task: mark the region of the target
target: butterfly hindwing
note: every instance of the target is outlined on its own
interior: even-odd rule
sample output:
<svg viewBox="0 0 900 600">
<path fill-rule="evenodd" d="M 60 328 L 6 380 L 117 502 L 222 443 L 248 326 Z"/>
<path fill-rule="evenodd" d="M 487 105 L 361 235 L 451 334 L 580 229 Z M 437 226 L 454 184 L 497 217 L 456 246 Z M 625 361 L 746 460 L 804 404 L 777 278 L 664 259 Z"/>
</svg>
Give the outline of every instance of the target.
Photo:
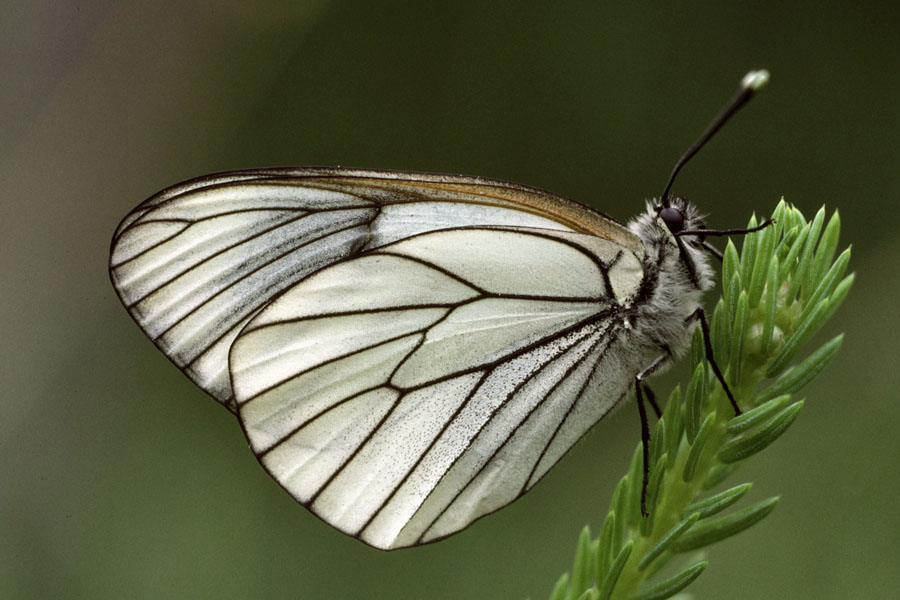
<svg viewBox="0 0 900 600">
<path fill-rule="evenodd" d="M 243 329 L 230 349 L 230 369 L 241 423 L 260 462 L 289 493 L 332 525 L 379 548 L 403 547 L 438 539 L 511 502 L 529 488 L 623 395 L 628 385 L 621 368 L 603 368 L 617 357 L 613 347 L 622 339 L 617 311 L 641 281 L 640 255 L 628 247 L 597 236 L 524 227 L 453 228 L 417 235 L 337 262 L 296 283 L 259 312 Z"/>
</svg>

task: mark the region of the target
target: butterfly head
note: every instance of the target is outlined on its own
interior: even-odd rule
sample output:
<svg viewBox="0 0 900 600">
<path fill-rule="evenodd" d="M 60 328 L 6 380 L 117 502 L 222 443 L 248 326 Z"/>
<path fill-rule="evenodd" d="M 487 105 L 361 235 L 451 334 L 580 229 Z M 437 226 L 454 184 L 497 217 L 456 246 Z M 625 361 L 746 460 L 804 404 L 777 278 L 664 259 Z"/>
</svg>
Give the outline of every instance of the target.
<svg viewBox="0 0 900 600">
<path fill-rule="evenodd" d="M 712 287 L 712 272 L 709 262 L 709 256 L 702 244 L 706 237 L 701 233 L 690 233 L 707 229 L 704 220 L 695 206 L 683 198 L 669 196 L 662 206 L 655 205 L 657 226 L 666 234 L 666 244 L 673 255 L 677 255 L 683 271 L 693 288 L 700 290 L 706 290 Z"/>
<path fill-rule="evenodd" d="M 654 199 L 647 202 L 646 211 L 635 219 L 630 227 L 642 240 L 647 245 L 665 245 L 677 247 L 679 241 L 699 249 L 704 238 L 703 234 L 690 232 L 705 230 L 706 226 L 702 216 L 693 204 L 680 197 L 670 196 L 664 204 Z"/>
<path fill-rule="evenodd" d="M 696 207 L 685 199 L 673 196 L 669 196 L 664 203 L 655 204 L 647 210 L 654 214 L 658 226 L 671 234 L 673 244 L 675 236 L 698 248 L 705 237 L 701 234 L 683 234 L 686 232 L 702 230 L 706 228 L 705 222 Z"/>
<path fill-rule="evenodd" d="M 670 274 L 678 280 L 668 283 L 683 285 L 688 289 L 705 290 L 711 287 L 711 271 L 708 254 L 702 245 L 704 235 L 686 232 L 700 231 L 706 228 L 702 217 L 694 205 L 682 198 L 670 196 L 665 204 L 654 200 L 647 203 L 646 211 L 629 224 L 629 228 L 640 238 L 645 250 L 646 269 L 652 264 L 663 274 Z"/>
</svg>

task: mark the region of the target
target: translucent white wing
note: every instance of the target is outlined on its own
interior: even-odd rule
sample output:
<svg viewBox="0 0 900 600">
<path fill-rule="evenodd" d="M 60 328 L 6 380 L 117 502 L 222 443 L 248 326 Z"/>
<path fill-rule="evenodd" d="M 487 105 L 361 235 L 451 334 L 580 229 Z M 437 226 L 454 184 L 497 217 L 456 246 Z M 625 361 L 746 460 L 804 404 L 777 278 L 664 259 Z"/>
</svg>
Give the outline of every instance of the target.
<svg viewBox="0 0 900 600">
<path fill-rule="evenodd" d="M 544 229 L 480 227 L 451 229 L 418 235 L 338 262 L 297 283 L 254 316 L 231 345 L 230 366 L 240 419 L 258 460 L 289 493 L 330 524 L 378 548 L 389 549 L 425 543 L 451 534 L 524 494 L 595 423 L 622 398 L 645 358 L 618 348 L 624 337 L 621 304 L 637 292 L 642 276 L 640 251 L 598 236 Z"/>
<path fill-rule="evenodd" d="M 199 386 L 234 411 L 234 402 L 226 357 L 233 340 L 250 318 L 278 294 L 311 273 L 344 258 L 425 231 L 468 225 L 507 225 L 590 232 L 627 245 L 637 243 L 633 236 L 613 221 L 578 204 L 534 188 L 482 178 L 348 169 L 303 168 L 244 171 L 199 178 L 163 191 L 144 202 L 123 220 L 113 238 L 110 262 L 111 279 L 124 305 L 152 341 Z"/>
</svg>

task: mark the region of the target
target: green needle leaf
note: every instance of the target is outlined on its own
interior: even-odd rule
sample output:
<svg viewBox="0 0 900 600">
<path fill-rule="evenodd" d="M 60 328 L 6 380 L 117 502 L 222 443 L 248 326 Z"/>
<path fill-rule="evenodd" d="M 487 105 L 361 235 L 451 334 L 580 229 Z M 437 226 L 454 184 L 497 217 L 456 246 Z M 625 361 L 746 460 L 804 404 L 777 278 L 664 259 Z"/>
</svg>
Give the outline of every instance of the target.
<svg viewBox="0 0 900 600">
<path fill-rule="evenodd" d="M 739 499 L 752 487 L 752 483 L 744 483 L 704 499 L 698 500 L 688 505 L 684 510 L 685 514 L 698 513 L 701 518 L 706 518 L 718 513 L 734 503 Z"/>
<path fill-rule="evenodd" d="M 628 500 L 628 495 L 629 489 L 627 477 L 623 477 L 617 486 L 612 503 L 614 518 L 613 543 L 609 550 L 610 554 L 608 561 L 612 561 L 612 555 L 618 552 L 622 545 L 625 538 L 625 532 L 627 512 L 625 504 Z"/>
<path fill-rule="evenodd" d="M 596 564 L 596 559 L 591 554 L 591 538 L 589 526 L 585 526 L 582 531 L 579 537 L 574 563 L 571 588 L 573 593 L 577 593 L 589 586 L 589 582 L 593 579 L 592 566 Z"/>
<path fill-rule="evenodd" d="M 722 276 L 722 281 L 727 282 L 731 282 L 735 273 L 737 273 L 740 267 L 740 262 L 737 250 L 731 239 L 729 238 L 723 255 Z"/>
<path fill-rule="evenodd" d="M 681 440 L 684 426 L 681 416 L 681 398 L 680 387 L 676 386 L 667 401 L 663 416 L 663 419 L 666 423 L 666 438 L 667 446 L 666 453 L 668 454 L 669 460 L 667 467 L 671 467 L 674 463 Z"/>
<path fill-rule="evenodd" d="M 840 228 L 840 217 L 838 211 L 836 210 L 829 221 L 823 233 L 816 251 L 816 267 L 812 274 L 812 282 L 815 287 L 822 279 L 823 274 L 832 262 L 838 243 Z"/>
<path fill-rule="evenodd" d="M 814 307 L 818 305 L 822 300 L 830 296 L 834 291 L 843 276 L 849 262 L 851 251 L 849 247 L 842 253 L 828 271 L 822 278 L 817 287 L 810 297 L 801 315 L 799 320 L 803 321 L 808 318 Z"/>
<path fill-rule="evenodd" d="M 727 425 L 727 433 L 735 435 L 748 430 L 763 422 L 782 408 L 790 399 L 790 395 L 786 394 L 767 401 L 753 409 L 731 419 Z M 762 402 L 765 399 L 759 399 L 758 402 Z"/>
<path fill-rule="evenodd" d="M 640 501 L 643 478 L 643 453 L 642 444 L 638 443 L 633 456 L 631 466 L 628 475 L 628 481 L 629 487 L 625 505 L 624 520 L 624 524 L 632 527 L 638 524 L 641 518 L 640 511 Z"/>
<path fill-rule="evenodd" d="M 598 594 L 596 590 L 591 588 L 584 591 L 584 593 L 579 596 L 576 600 L 595 600 L 598 598 Z"/>
<path fill-rule="evenodd" d="M 667 456 L 663 455 L 656 464 L 651 467 L 651 474 L 648 486 L 646 506 L 649 515 L 641 519 L 640 528 L 643 535 L 647 536 L 651 532 L 655 522 L 657 504 L 660 494 L 660 488 L 663 487 L 663 483 L 665 476 L 665 468 L 667 461 Z"/>
<path fill-rule="evenodd" d="M 682 477 L 683 481 L 687 482 L 693 479 L 698 462 L 707 440 L 716 420 L 716 412 L 714 411 L 706 417 L 691 447 L 683 468 Z"/>
<path fill-rule="evenodd" d="M 787 204 L 782 197 L 777 205 L 775 210 L 773 211 L 772 218 L 774 222 L 774 228 L 773 226 L 775 242 L 781 239 L 783 234 L 786 230 L 787 220 L 785 213 L 787 209 Z"/>
<path fill-rule="evenodd" d="M 631 553 L 634 542 L 629 541 L 620 551 L 614 560 L 612 565 L 598 588 L 599 592 L 597 596 L 598 600 L 608 600 Z"/>
<path fill-rule="evenodd" d="M 701 329 L 698 327 L 695 328 L 691 343 L 691 348 L 689 357 L 690 361 L 690 364 L 695 365 L 702 361 L 705 354 L 704 342 Z"/>
<path fill-rule="evenodd" d="M 759 239 L 759 235 L 748 234 L 744 236 L 744 240 L 741 255 L 741 277 L 743 281 L 748 282 L 750 281 L 756 257 Z M 754 214 L 750 219 L 747 226 L 748 230 L 755 227 L 759 224 Z"/>
<path fill-rule="evenodd" d="M 711 334 L 715 357 L 724 364 L 728 364 L 729 360 L 727 338 L 730 331 L 727 323 L 724 299 L 720 297 L 713 312 L 713 317 L 711 323 Z"/>
<path fill-rule="evenodd" d="M 659 419 L 656 424 L 651 442 L 651 450 L 650 455 L 651 457 L 650 464 L 655 464 L 658 462 L 659 458 L 666 450 L 666 431 L 665 422 L 663 419 Z"/>
<path fill-rule="evenodd" d="M 827 342 L 800 363 L 785 372 L 771 385 L 762 392 L 759 398 L 760 401 L 784 394 L 790 394 L 800 389 L 817 376 L 835 357 L 842 344 L 843 334 L 840 334 Z M 729 432 L 731 427 L 731 423 L 729 423 Z"/>
<path fill-rule="evenodd" d="M 793 279 L 786 298 L 788 304 L 798 297 L 801 287 L 804 291 L 800 297 L 801 301 L 806 298 L 809 292 L 808 287 L 809 283 L 807 278 L 810 266 L 813 260 L 813 251 L 818 239 L 824 217 L 824 208 L 819 210 L 809 227 L 809 231 L 802 249 L 799 256 L 797 267 L 793 274 Z"/>
<path fill-rule="evenodd" d="M 666 550 L 681 535 L 686 531 L 700 518 L 700 512 L 695 512 L 684 519 L 677 524 L 661 537 L 659 541 L 646 552 L 638 564 L 638 569 L 643 570 Z"/>
<path fill-rule="evenodd" d="M 566 600 L 566 596 L 568 587 L 568 573 L 564 573 L 557 581 L 550 595 L 550 600 Z"/>
<path fill-rule="evenodd" d="M 762 501 L 730 515 L 711 521 L 699 522 L 676 541 L 671 548 L 674 552 L 685 552 L 697 549 L 720 541 L 748 528 L 761 520 L 773 510 L 779 498 L 773 497 Z"/>
<path fill-rule="evenodd" d="M 677 574 L 645 589 L 635 597 L 635 600 L 663 600 L 672 596 L 686 587 L 696 579 L 708 565 L 708 561 L 701 561 L 690 566 L 684 570 Z"/>
<path fill-rule="evenodd" d="M 689 443 L 693 443 L 697 433 L 702 425 L 701 421 L 704 401 L 706 398 L 706 382 L 705 363 L 700 363 L 696 367 L 687 388 L 686 397 L 685 427 Z"/>
<path fill-rule="evenodd" d="M 766 423 L 755 430 L 741 437 L 731 440 L 723 446 L 718 456 L 723 463 L 729 463 L 744 459 L 760 451 L 776 440 L 794 422 L 803 406 L 802 400 L 787 407 Z"/>
<path fill-rule="evenodd" d="M 610 511 L 606 517 L 600 538 L 600 542 L 597 557 L 596 573 L 605 573 L 611 564 L 612 556 L 619 551 L 616 547 L 616 516 L 614 511 Z"/>
<path fill-rule="evenodd" d="M 850 274 L 840 283 L 832 294 L 828 301 L 826 310 L 823 319 L 828 320 L 837 309 L 843 301 L 847 293 L 852 286 L 855 276 L 854 274 Z"/>
<path fill-rule="evenodd" d="M 739 272 L 734 274 L 726 289 L 725 300 L 728 311 L 727 312 L 727 322 L 733 325 L 737 309 L 738 302 L 742 291 L 742 286 Z"/>
<path fill-rule="evenodd" d="M 774 253 L 776 241 L 776 227 L 771 225 L 760 233 L 761 237 L 754 263 L 748 289 L 749 308 L 754 308 L 759 305 L 764 290 L 767 277 L 769 270 L 770 263 L 774 257 Z"/>
<path fill-rule="evenodd" d="M 737 308 L 733 321 L 733 327 L 731 341 L 731 352 L 730 350 L 731 361 L 730 365 L 731 371 L 731 383 L 735 388 L 740 384 L 741 376 L 741 365 L 743 357 L 742 353 L 744 337 L 747 326 L 749 307 L 748 296 L 746 291 L 742 291 L 739 297 Z"/>
<path fill-rule="evenodd" d="M 777 305 L 777 293 L 780 286 L 779 271 L 779 263 L 777 255 L 771 258 L 768 270 L 765 290 L 764 311 L 761 345 L 761 354 L 768 355 L 773 336 L 778 306 Z"/>
<path fill-rule="evenodd" d="M 816 257 L 813 246 L 817 245 L 824 221 L 825 213 L 824 205 L 816 214 L 811 224 L 811 230 L 804 249 L 803 254 L 809 256 L 810 260 L 806 261 L 807 269 L 802 272 L 798 271 L 797 276 L 798 280 L 802 279 L 802 299 L 808 299 L 813 289 L 814 285 L 812 278 L 815 267 Z"/>
<path fill-rule="evenodd" d="M 808 225 L 801 226 L 795 239 L 789 242 L 786 239 L 783 245 L 788 244 L 788 253 L 781 262 L 786 267 L 788 275 L 792 277 L 796 273 L 798 257 L 804 247 L 810 231 Z M 793 300 L 793 296 L 785 298 L 785 305 L 789 306 Z"/>
</svg>

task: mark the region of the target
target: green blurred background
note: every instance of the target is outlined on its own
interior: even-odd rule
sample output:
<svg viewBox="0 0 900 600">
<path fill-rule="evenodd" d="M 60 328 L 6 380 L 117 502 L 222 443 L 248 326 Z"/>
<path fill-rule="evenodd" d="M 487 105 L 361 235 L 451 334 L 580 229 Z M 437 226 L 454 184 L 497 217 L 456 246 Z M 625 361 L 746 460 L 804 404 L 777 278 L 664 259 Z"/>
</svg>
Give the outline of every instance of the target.
<svg viewBox="0 0 900 600">
<path fill-rule="evenodd" d="M 768 213 L 782 195 L 810 215 L 823 203 L 842 211 L 844 243 L 854 244 L 855 290 L 819 341 L 842 330 L 848 334 L 839 358 L 806 392 L 807 408 L 787 436 L 750 463 L 742 475 L 755 483 L 750 499 L 782 494 L 778 509 L 758 527 L 711 548 L 711 565 L 691 589 L 701 598 L 895 598 L 900 592 L 900 493 L 898 323 L 900 240 L 896 219 L 900 172 L 900 5 L 893 3 L 764 2 L 733 4 L 402 2 L 75 2 L 7 0 L 0 4 L 0 212 L 2 415 L 0 419 L 0 598 L 61 597 L 543 598 L 570 563 L 576 536 L 586 521 L 599 528 L 611 493 L 639 437 L 637 411 L 630 405 L 599 425 L 530 495 L 451 539 L 421 548 L 384 554 L 338 533 L 294 503 L 257 465 L 234 418 L 183 377 L 134 325 L 114 295 L 106 271 L 109 238 L 119 220 L 141 200 L 167 185 L 208 172 L 260 166 L 320 164 L 478 174 L 545 187 L 626 220 L 662 187 L 672 165 L 750 68 L 767 67 L 771 83 L 683 173 L 675 189 L 708 211 L 711 226 L 741 226 L 753 211 Z M 661 393 L 683 376 L 678 368 L 654 385 Z"/>
</svg>

